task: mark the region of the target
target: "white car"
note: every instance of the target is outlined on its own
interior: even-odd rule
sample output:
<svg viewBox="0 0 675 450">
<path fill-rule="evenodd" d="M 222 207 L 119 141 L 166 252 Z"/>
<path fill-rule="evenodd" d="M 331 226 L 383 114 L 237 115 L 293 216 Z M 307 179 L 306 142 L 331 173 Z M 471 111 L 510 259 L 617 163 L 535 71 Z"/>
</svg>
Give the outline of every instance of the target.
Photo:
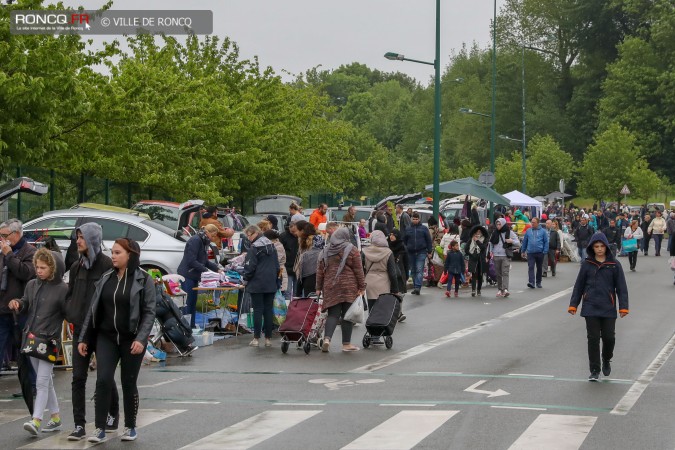
<svg viewBox="0 0 675 450">
<path fill-rule="evenodd" d="M 185 238 L 176 237 L 179 233 L 153 221 L 131 214 L 82 208 L 78 209 L 60 210 L 46 212 L 40 217 L 27 222 L 23 226 L 25 236 L 30 241 L 38 240 L 48 236 L 54 237 L 64 255 L 71 242 L 71 236 L 74 229 L 85 223 L 94 222 L 101 225 L 103 233 L 103 245 L 110 250 L 116 238 L 126 237 L 137 241 L 141 249 L 141 268 L 148 269 L 157 268 L 164 274 L 176 273 L 179 264 L 182 259 L 186 242 Z"/>
</svg>

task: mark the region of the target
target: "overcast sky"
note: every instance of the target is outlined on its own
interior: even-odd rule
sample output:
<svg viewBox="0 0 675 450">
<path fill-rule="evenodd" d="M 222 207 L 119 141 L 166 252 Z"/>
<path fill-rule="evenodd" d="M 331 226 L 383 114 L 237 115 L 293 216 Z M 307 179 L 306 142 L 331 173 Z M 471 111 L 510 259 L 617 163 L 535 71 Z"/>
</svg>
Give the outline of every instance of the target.
<svg viewBox="0 0 675 450">
<path fill-rule="evenodd" d="M 334 69 L 343 64 L 357 62 L 385 71 L 402 71 L 426 85 L 433 74 L 433 67 L 415 63 L 390 61 L 383 58 L 384 52 L 395 51 L 411 58 L 432 62 L 434 58 L 435 32 L 435 0 L 190 0 L 114 0 L 114 9 L 212 9 L 214 16 L 214 34 L 228 37 L 237 43 L 243 58 L 259 57 L 261 65 L 273 67 L 276 73 L 283 75 L 282 70 L 297 74 L 320 64 L 322 69 Z M 469 46 L 473 41 L 488 47 L 490 40 L 490 25 L 493 15 L 494 0 L 441 0 L 441 65 L 445 68 L 453 51 L 459 50 L 464 42 Z M 95 9 L 106 2 L 102 0 L 65 0 L 65 4 L 72 6 L 81 5 L 88 9 Z M 498 9 L 505 0 L 497 0 Z"/>
</svg>

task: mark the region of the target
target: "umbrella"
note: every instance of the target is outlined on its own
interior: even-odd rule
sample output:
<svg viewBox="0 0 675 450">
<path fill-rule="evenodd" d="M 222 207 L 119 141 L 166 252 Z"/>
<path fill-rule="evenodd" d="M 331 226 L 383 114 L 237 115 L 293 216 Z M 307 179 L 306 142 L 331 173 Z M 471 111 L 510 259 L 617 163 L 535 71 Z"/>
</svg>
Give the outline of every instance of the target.
<svg viewBox="0 0 675 450">
<path fill-rule="evenodd" d="M 471 195 L 497 204 L 510 205 L 510 201 L 492 189 L 488 187 L 471 177 L 464 178 L 440 183 L 439 188 L 440 192 L 458 194 Z M 433 190 L 433 185 L 428 185 L 424 188 L 428 190 Z"/>
<path fill-rule="evenodd" d="M 560 191 L 555 191 L 543 197 L 547 200 L 552 200 L 564 198 L 571 197 L 572 195 L 559 192 Z"/>
<path fill-rule="evenodd" d="M 21 393 L 31 415 L 33 414 L 33 386 L 30 374 L 32 369 L 29 357 L 20 351 L 17 358 L 18 370 L 18 377 L 21 388 Z M 17 314 L 14 312 L 14 332 L 15 342 L 22 343 L 22 328 L 19 323 Z"/>
</svg>

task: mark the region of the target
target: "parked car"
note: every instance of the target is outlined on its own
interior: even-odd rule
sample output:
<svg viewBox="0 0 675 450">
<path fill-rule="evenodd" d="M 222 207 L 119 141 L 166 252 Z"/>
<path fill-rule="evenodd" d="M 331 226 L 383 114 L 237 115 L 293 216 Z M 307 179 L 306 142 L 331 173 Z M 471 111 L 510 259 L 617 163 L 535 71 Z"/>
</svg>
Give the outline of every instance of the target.
<svg viewBox="0 0 675 450">
<path fill-rule="evenodd" d="M 199 212 L 201 208 L 204 204 L 204 200 L 191 200 L 181 203 L 159 200 L 143 200 L 132 206 L 132 210 L 141 212 L 147 214 L 151 220 L 175 231 L 179 231 L 183 234 L 190 235 L 199 228 L 199 223 L 201 219 Z"/>
<path fill-rule="evenodd" d="M 266 216 L 269 214 L 277 215 L 279 228 L 281 232 L 288 226 L 289 216 L 289 206 L 293 203 L 301 206 L 302 199 L 298 197 L 290 195 L 269 195 L 265 196 L 257 197 L 254 204 L 254 215 L 259 216 Z"/>
<path fill-rule="evenodd" d="M 77 204 L 71 207 L 71 209 L 81 209 L 79 208 L 93 209 L 103 211 L 109 211 L 136 215 L 143 218 L 147 219 L 151 219 L 149 215 L 140 211 L 125 208 L 111 205 L 100 204 L 94 203 L 88 203 L 86 202 Z"/>
<path fill-rule="evenodd" d="M 71 236 L 74 229 L 85 223 L 94 222 L 101 225 L 103 233 L 103 245 L 110 250 L 116 238 L 127 237 L 138 242 L 141 249 L 141 266 L 145 269 L 157 268 L 164 274 L 175 273 L 183 256 L 186 240 L 182 237 L 176 237 L 175 231 L 161 224 L 137 215 L 83 208 L 60 210 L 46 212 L 40 217 L 25 223 L 23 228 L 28 240 L 35 240 L 46 235 L 53 236 L 64 254 L 71 242 Z"/>
<path fill-rule="evenodd" d="M 328 221 L 342 222 L 344 217 L 347 213 L 349 206 L 343 206 L 339 207 L 328 207 Z M 374 208 L 373 206 L 354 206 L 355 210 L 355 222 L 358 223 L 362 219 L 369 220 L 371 215 Z"/>
</svg>

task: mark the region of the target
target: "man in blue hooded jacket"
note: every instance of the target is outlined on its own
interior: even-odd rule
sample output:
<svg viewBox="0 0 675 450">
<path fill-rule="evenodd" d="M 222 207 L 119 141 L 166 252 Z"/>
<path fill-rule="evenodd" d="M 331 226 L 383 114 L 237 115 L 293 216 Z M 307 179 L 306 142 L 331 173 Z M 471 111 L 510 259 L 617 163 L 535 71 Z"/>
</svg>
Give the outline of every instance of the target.
<svg viewBox="0 0 675 450">
<path fill-rule="evenodd" d="M 549 239 L 548 232 L 540 227 L 540 220 L 536 217 L 531 220 L 531 227 L 526 231 L 521 248 L 523 255 L 527 257 L 528 265 L 528 282 L 527 287 L 534 288 L 536 283 L 536 288 L 541 288 L 543 265 L 544 257 L 548 255 L 549 245 Z M 535 276 L 535 264 L 536 266 L 536 279 Z"/>
<path fill-rule="evenodd" d="M 576 314 L 578 305 L 583 301 L 580 315 L 585 318 L 586 322 L 590 371 L 589 381 L 598 381 L 601 368 L 604 376 L 609 376 L 611 372 L 611 361 L 615 344 L 615 325 L 617 314 L 617 297 L 619 305 L 619 314 L 622 318 L 629 313 L 628 292 L 623 270 L 620 263 L 616 261 L 609 248 L 609 243 L 604 233 L 598 232 L 593 235 L 587 248 L 588 257 L 583 261 L 575 283 L 568 311 L 572 315 Z M 602 340 L 602 367 L 601 362 L 600 340 Z"/>
</svg>

